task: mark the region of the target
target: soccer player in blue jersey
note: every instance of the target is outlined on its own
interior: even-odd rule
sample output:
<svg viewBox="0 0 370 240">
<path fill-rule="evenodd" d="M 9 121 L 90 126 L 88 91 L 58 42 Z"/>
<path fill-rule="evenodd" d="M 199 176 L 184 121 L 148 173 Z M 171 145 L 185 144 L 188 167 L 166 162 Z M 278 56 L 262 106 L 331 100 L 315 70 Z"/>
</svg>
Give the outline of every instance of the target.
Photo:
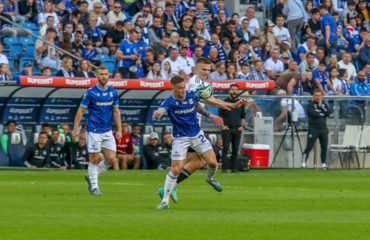
<svg viewBox="0 0 370 240">
<path fill-rule="evenodd" d="M 164 189 L 164 197 L 157 209 L 164 209 L 169 208 L 169 200 L 170 194 L 177 183 L 176 182 L 182 168 L 187 155 L 187 151 L 189 147 L 193 148 L 207 163 L 207 172 L 205 180 L 206 182 L 222 191 L 222 187 L 217 181 L 213 179 L 213 176 L 217 170 L 217 160 L 211 145 L 205 137 L 198 120 L 196 107 L 198 102 L 202 102 L 218 108 L 224 108 L 229 110 L 232 108 L 240 106 L 240 104 L 244 104 L 245 98 L 235 104 L 223 102 L 212 97 L 206 100 L 198 98 L 194 91 L 186 91 L 186 83 L 184 79 L 180 77 L 175 77 L 171 79 L 171 85 L 173 94 L 165 100 L 157 111 L 153 115 L 153 119 L 158 119 L 166 112 L 167 112 L 173 125 L 173 135 L 171 172 L 169 172 L 166 178 Z"/>
<path fill-rule="evenodd" d="M 138 35 L 137 36 L 137 31 L 136 29 L 132 29 L 128 31 L 129 33 L 129 38 L 122 42 L 118 47 L 117 51 L 115 55 L 115 58 L 119 60 L 119 70 L 121 73 L 123 78 L 126 79 L 138 79 L 138 77 L 136 73 L 136 71 L 130 71 L 131 67 L 136 65 L 136 60 L 140 58 L 137 54 L 138 49 L 139 50 L 136 42 Z"/>
<path fill-rule="evenodd" d="M 84 113 L 86 109 L 89 109 L 87 127 L 87 144 L 89 155 L 89 160 L 88 173 L 85 177 L 88 184 L 88 189 L 92 195 L 102 195 L 98 186 L 98 177 L 109 169 L 114 163 L 116 156 L 116 142 L 112 133 L 111 122 L 112 114 L 117 126 L 117 132 L 116 137 L 119 141 L 122 137 L 121 118 L 119 107 L 119 103 L 117 91 L 113 88 L 107 85 L 109 77 L 109 70 L 104 66 L 100 66 L 97 71 L 98 84 L 95 85 L 87 90 L 85 94 L 75 117 L 74 126 L 72 137 L 75 141 L 79 133 L 78 128 Z M 102 150 L 105 160 L 98 164 L 99 158 L 99 154 Z"/>
</svg>

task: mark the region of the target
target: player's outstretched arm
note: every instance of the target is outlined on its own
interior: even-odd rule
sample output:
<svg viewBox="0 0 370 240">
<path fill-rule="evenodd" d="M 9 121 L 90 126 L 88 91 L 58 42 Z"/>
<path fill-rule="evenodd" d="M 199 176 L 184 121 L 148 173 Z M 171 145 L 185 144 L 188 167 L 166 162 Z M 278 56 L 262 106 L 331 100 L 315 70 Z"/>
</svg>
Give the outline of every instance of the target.
<svg viewBox="0 0 370 240">
<path fill-rule="evenodd" d="M 119 140 L 120 141 L 122 137 L 122 133 L 121 120 L 121 116 L 119 108 L 118 107 L 113 109 L 113 117 L 117 126 L 117 131 L 116 136 L 117 140 Z"/>
<path fill-rule="evenodd" d="M 78 137 L 79 133 L 78 128 L 81 121 L 84 113 L 86 109 L 82 107 L 79 107 L 78 111 L 77 112 L 75 117 L 74 126 L 73 130 L 72 137 L 73 142 L 76 142 L 76 138 Z"/>
<path fill-rule="evenodd" d="M 247 104 L 249 102 L 247 100 L 243 98 L 244 99 L 240 99 L 237 103 L 234 103 L 234 108 L 238 108 L 243 105 Z"/>
<path fill-rule="evenodd" d="M 221 126 L 225 125 L 224 124 L 223 119 L 218 116 L 212 114 L 203 107 L 198 103 L 197 102 L 196 107 L 197 112 L 206 117 L 209 118 L 218 125 Z"/>
<path fill-rule="evenodd" d="M 162 109 L 157 109 L 159 110 L 155 111 L 152 117 L 154 119 L 158 119 L 162 117 L 162 115 L 166 112 Z"/>
<path fill-rule="evenodd" d="M 234 104 L 225 102 L 217 99 L 212 96 L 212 97 L 209 98 L 205 100 L 206 99 L 202 99 L 200 102 L 211 105 L 213 107 L 225 109 L 230 111 L 232 108 L 236 108 L 234 106 Z"/>
</svg>

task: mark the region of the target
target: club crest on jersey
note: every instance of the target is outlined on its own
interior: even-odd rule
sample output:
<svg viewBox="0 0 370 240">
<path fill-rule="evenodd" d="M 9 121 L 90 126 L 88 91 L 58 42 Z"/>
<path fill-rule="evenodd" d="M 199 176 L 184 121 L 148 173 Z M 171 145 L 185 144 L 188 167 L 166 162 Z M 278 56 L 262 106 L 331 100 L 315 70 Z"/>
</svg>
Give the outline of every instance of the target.
<svg viewBox="0 0 370 240">
<path fill-rule="evenodd" d="M 126 142 L 129 142 L 129 139 L 126 139 Z"/>
<path fill-rule="evenodd" d="M 84 155 L 86 155 L 86 150 L 83 150 L 82 153 Z"/>
<path fill-rule="evenodd" d="M 57 147 L 57 148 L 58 153 L 61 149 L 60 147 Z"/>
<path fill-rule="evenodd" d="M 47 151 L 43 151 L 43 155 L 47 155 Z"/>
<path fill-rule="evenodd" d="M 193 104 L 193 99 L 189 99 L 189 103 L 192 104 Z"/>
<path fill-rule="evenodd" d="M 113 93 L 111 92 L 109 92 L 111 98 L 112 96 L 113 98 Z"/>
<path fill-rule="evenodd" d="M 176 102 L 177 107 L 179 103 L 180 102 Z"/>
<path fill-rule="evenodd" d="M 98 92 L 97 96 L 99 97 L 100 95 Z"/>
</svg>

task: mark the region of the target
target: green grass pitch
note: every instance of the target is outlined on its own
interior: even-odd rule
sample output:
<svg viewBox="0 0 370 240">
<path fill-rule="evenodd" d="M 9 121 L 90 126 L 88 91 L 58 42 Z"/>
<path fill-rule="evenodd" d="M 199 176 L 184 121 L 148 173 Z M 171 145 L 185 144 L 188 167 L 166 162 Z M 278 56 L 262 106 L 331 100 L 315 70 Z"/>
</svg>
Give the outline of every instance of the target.
<svg viewBox="0 0 370 240">
<path fill-rule="evenodd" d="M 171 201 L 169 210 L 155 210 L 160 201 L 156 190 L 163 186 L 167 171 L 109 171 L 98 179 L 103 196 L 91 196 L 88 192 L 84 178 L 85 171 L 0 171 L 0 240 L 41 239 L 79 240 L 142 239 L 231 239 L 328 239 L 370 239 L 370 171 L 328 171 L 272 169 L 272 170 L 253 170 L 247 173 L 233 174 L 221 174 L 219 171 L 215 177 L 224 187 L 223 193 L 218 193 L 204 181 L 205 171 L 198 171 L 178 187 L 179 204 L 175 204 Z"/>
</svg>

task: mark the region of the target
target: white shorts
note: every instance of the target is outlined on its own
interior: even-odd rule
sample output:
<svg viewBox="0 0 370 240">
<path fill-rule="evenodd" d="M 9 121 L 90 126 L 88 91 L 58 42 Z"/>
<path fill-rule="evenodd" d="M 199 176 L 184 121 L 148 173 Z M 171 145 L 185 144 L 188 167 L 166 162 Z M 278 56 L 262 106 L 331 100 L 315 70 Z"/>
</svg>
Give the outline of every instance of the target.
<svg viewBox="0 0 370 240">
<path fill-rule="evenodd" d="M 194 137 L 184 137 L 174 138 L 172 144 L 172 160 L 185 160 L 187 155 L 187 151 L 189 147 L 191 147 L 200 155 L 205 152 L 213 148 L 212 147 L 212 146 L 204 135 L 204 133 L 202 130 Z"/>
<path fill-rule="evenodd" d="M 109 149 L 116 152 L 117 148 L 116 147 L 116 142 L 113 135 L 112 131 L 108 131 L 110 132 L 103 133 L 99 133 L 87 132 L 87 144 L 88 152 L 91 153 L 97 153 L 101 152 L 101 148 L 104 148 Z"/>
</svg>

